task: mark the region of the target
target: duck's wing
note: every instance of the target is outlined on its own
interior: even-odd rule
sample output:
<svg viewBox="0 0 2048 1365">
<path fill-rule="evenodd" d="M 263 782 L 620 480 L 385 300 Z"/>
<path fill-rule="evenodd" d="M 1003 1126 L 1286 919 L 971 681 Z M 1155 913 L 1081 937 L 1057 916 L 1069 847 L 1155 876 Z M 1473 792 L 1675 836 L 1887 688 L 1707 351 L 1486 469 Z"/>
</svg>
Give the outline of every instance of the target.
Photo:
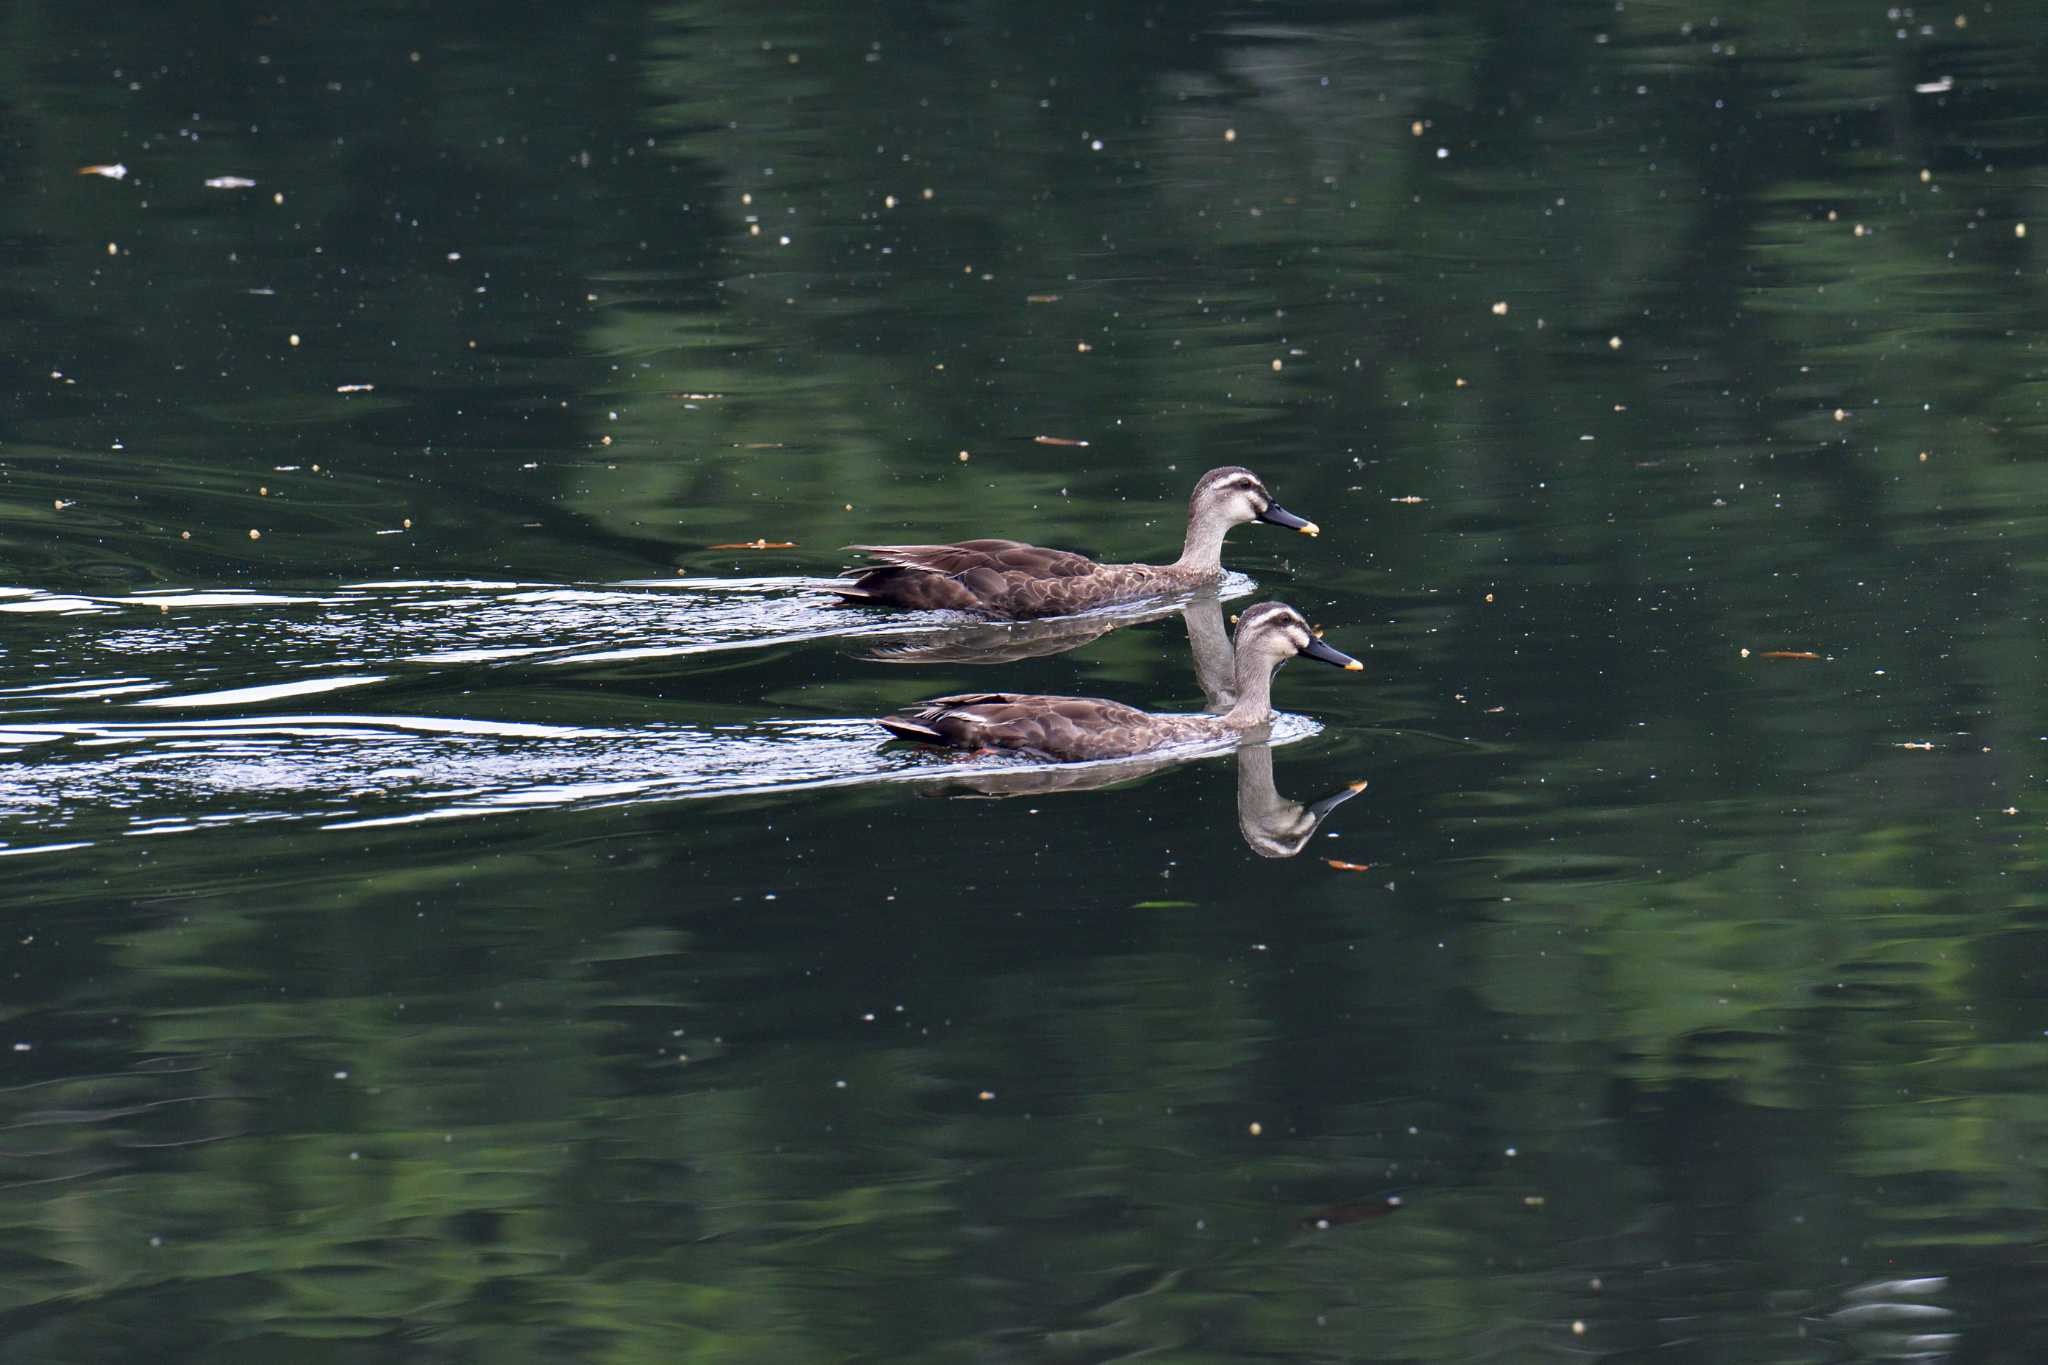
<svg viewBox="0 0 2048 1365">
<path fill-rule="evenodd" d="M 1036 616 L 1071 610 L 1065 588 L 1098 572 L 1101 566 L 1081 554 L 1007 540 L 980 539 L 945 545 L 853 545 L 845 548 L 867 555 L 872 562 L 850 570 L 855 582 L 834 592 L 849 601 L 917 608 L 977 611 L 1003 616 Z"/>
<path fill-rule="evenodd" d="M 1065 760 L 1126 756 L 1155 746 L 1154 719 L 1147 713 L 1107 699 L 999 693 L 972 693 L 936 698 L 879 722 L 897 737 L 956 748 L 1009 750 Z"/>
<path fill-rule="evenodd" d="M 1077 553 L 1002 539 L 979 539 L 950 544 L 928 545 L 849 545 L 845 549 L 866 555 L 873 564 L 858 566 L 853 572 L 869 572 L 875 567 L 907 568 L 952 575 L 982 570 L 1040 578 L 1078 577 L 1095 571 L 1096 562 Z"/>
</svg>

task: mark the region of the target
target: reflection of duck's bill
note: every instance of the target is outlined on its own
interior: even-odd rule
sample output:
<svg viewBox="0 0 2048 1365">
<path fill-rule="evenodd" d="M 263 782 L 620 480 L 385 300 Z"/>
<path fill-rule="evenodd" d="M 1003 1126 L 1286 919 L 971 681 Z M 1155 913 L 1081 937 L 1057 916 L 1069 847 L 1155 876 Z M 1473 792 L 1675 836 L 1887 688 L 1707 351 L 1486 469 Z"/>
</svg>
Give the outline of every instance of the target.
<svg viewBox="0 0 2048 1365">
<path fill-rule="evenodd" d="M 1361 793 L 1366 789 L 1367 783 L 1359 782 L 1346 786 L 1311 804 L 1307 809 L 1310 816 L 1318 825 L 1332 810 Z"/>
<path fill-rule="evenodd" d="M 1360 661 L 1338 650 L 1319 639 L 1312 639 L 1302 652 L 1304 656 L 1352 671 L 1361 671 L 1365 667 Z"/>
<path fill-rule="evenodd" d="M 1319 527 L 1314 523 L 1295 515 L 1274 502 L 1258 515 L 1259 520 L 1299 531 L 1312 537 L 1319 535 Z"/>
</svg>

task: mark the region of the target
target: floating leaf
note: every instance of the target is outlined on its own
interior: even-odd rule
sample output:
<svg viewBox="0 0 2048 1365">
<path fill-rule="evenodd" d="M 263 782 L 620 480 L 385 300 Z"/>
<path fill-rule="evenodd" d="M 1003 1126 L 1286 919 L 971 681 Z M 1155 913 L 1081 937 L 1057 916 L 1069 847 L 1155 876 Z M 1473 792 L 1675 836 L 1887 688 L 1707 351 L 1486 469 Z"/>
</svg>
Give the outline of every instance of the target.
<svg viewBox="0 0 2048 1365">
<path fill-rule="evenodd" d="M 1383 1217 L 1399 1210 L 1403 1206 L 1396 1196 L 1387 1199 L 1336 1205 L 1305 1216 L 1298 1220 L 1297 1225 L 1300 1229 L 1318 1231 Z"/>
<path fill-rule="evenodd" d="M 1351 872 L 1364 872 L 1370 870 L 1370 864 L 1355 863 L 1336 859 L 1325 859 L 1326 864 L 1335 870 Z"/>
<path fill-rule="evenodd" d="M 1034 436 L 1034 443 L 1043 445 L 1067 447 L 1085 447 L 1089 445 L 1088 440 L 1042 435 Z"/>
<path fill-rule="evenodd" d="M 1760 652 L 1758 657 L 1768 659 L 1819 661 L 1823 656 L 1818 653 L 1810 651 L 1773 650 Z"/>
<path fill-rule="evenodd" d="M 759 550 L 796 548 L 796 542 L 771 542 L 764 539 L 758 539 L 749 542 L 716 544 L 707 548 L 718 550 L 755 549 Z"/>
<path fill-rule="evenodd" d="M 216 189 L 242 189 L 255 187 L 257 182 L 250 178 L 232 175 L 209 177 L 203 182 L 206 187 Z"/>
<path fill-rule="evenodd" d="M 119 181 L 125 179 L 129 173 L 128 167 L 121 163 L 87 165 L 77 169 L 76 175 L 94 175 Z"/>
</svg>

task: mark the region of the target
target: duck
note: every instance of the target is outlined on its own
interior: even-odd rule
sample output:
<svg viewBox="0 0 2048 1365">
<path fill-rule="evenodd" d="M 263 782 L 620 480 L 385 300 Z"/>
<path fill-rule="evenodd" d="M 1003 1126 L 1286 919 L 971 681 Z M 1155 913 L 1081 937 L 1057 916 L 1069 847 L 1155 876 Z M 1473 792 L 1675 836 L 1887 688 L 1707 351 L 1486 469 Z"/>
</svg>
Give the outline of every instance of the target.
<svg viewBox="0 0 2048 1365">
<path fill-rule="evenodd" d="M 977 539 L 942 545 L 852 545 L 845 548 L 876 561 L 852 571 L 853 582 L 830 589 L 847 604 L 961 611 L 991 619 L 1018 620 L 1064 615 L 1121 602 L 1188 591 L 1222 580 L 1220 554 L 1225 536 L 1233 526 L 1259 520 L 1315 536 L 1320 528 L 1280 506 L 1260 476 L 1242 466 L 1224 466 L 1206 472 L 1198 481 L 1189 500 L 1188 524 L 1181 556 L 1171 564 L 1099 563 L 1080 554 L 1003 539 Z"/>
<path fill-rule="evenodd" d="M 1016 753 L 1057 761 L 1127 758 L 1174 746 L 1237 740 L 1272 721 L 1271 678 L 1282 664 L 1300 655 L 1352 671 L 1363 670 L 1363 663 L 1325 643 L 1296 609 L 1283 603 L 1264 603 L 1247 610 L 1239 620 L 1234 641 L 1234 701 L 1223 714 L 1155 714 L 1102 698 L 983 692 L 939 697 L 878 720 L 893 737 L 942 748 Z"/>
</svg>

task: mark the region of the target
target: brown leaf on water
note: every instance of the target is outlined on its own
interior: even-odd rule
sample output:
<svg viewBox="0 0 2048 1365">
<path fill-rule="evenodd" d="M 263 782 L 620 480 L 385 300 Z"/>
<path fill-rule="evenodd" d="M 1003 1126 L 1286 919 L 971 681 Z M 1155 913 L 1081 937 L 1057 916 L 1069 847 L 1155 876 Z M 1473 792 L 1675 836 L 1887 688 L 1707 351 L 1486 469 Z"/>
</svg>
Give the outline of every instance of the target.
<svg viewBox="0 0 2048 1365">
<path fill-rule="evenodd" d="M 1035 444 L 1052 446 L 1069 447 L 1085 447 L 1089 445 L 1088 440 L 1045 435 L 1038 435 L 1033 438 Z"/>
<path fill-rule="evenodd" d="M 797 548 L 796 542 L 771 542 L 764 539 L 759 539 L 749 542 L 715 544 L 707 548 L 717 550 L 753 549 L 760 550 Z"/>
<path fill-rule="evenodd" d="M 93 175 L 116 180 L 124 180 L 129 173 L 128 167 L 121 163 L 87 165 L 77 168 L 76 175 Z"/>
<path fill-rule="evenodd" d="M 1817 661 L 1822 660 L 1822 655 L 1816 652 L 1799 650 L 1770 650 L 1759 652 L 1758 657 L 1766 659 Z"/>
<path fill-rule="evenodd" d="M 1060 301 L 1061 295 L 1054 293 L 1046 293 L 1042 294 L 1028 294 L 1025 301 L 1030 304 L 1048 304 Z"/>
<path fill-rule="evenodd" d="M 1325 859 L 1326 864 L 1333 869 L 1341 871 L 1354 872 L 1364 872 L 1370 870 L 1370 864 L 1355 863 L 1336 859 Z"/>
<path fill-rule="evenodd" d="M 1340 1204 L 1306 1215 L 1297 1221 L 1297 1226 L 1304 1231 L 1318 1231 L 1380 1218 L 1398 1211 L 1403 1206 L 1397 1197 L 1381 1200 Z"/>
</svg>

